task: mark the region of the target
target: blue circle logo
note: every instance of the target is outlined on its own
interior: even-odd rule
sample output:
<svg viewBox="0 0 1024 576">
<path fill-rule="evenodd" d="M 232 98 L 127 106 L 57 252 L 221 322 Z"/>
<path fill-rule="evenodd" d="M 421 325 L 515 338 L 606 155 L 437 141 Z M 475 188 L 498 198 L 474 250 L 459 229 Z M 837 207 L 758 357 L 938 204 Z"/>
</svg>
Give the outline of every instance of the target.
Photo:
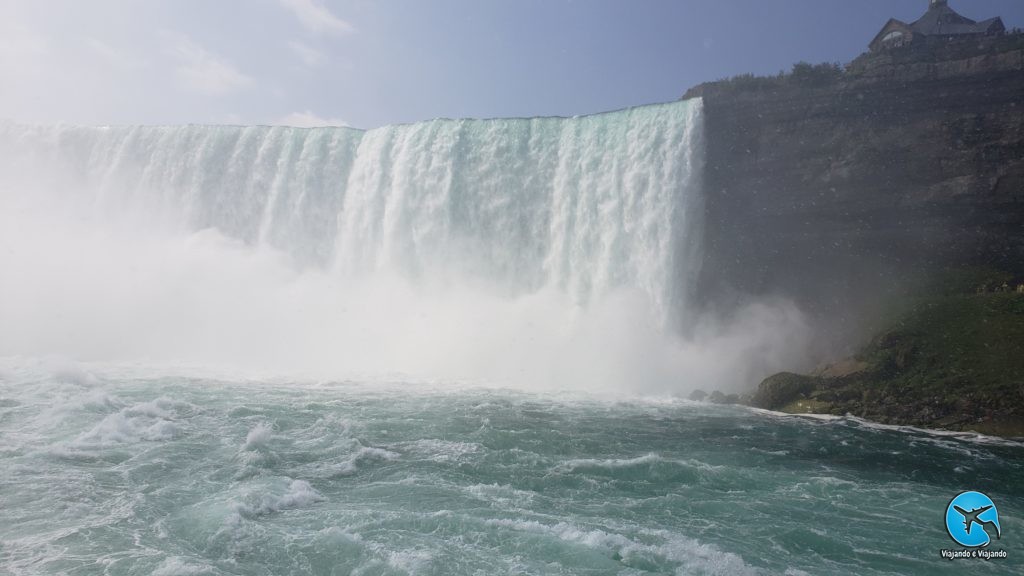
<svg viewBox="0 0 1024 576">
<path fill-rule="evenodd" d="M 956 496 L 947 507 L 945 518 L 946 527 L 949 534 L 956 542 L 965 547 L 983 547 L 989 545 L 992 540 L 1001 538 L 1001 531 L 996 507 L 994 503 L 987 495 L 974 491 L 966 491 Z"/>
</svg>

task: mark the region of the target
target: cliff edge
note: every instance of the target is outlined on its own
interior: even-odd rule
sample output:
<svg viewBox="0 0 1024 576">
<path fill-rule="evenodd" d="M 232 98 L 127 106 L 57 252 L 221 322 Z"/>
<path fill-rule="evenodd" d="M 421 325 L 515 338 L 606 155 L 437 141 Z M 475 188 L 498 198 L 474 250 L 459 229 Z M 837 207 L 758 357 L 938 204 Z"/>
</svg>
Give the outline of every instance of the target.
<svg viewBox="0 0 1024 576">
<path fill-rule="evenodd" d="M 1018 273 L 1024 264 L 1024 74 L 1024 35 L 1013 34 L 960 42 L 931 43 L 862 56 L 846 67 L 798 64 L 791 74 L 765 78 L 749 76 L 697 86 L 684 96 L 704 98 L 706 143 L 704 263 L 698 283 L 698 297 L 705 305 L 727 310 L 746 298 L 770 295 L 793 299 L 833 337 L 832 347 L 838 350 L 868 336 L 882 324 L 887 301 L 932 289 L 935 271 L 951 266 L 992 266 Z"/>
</svg>

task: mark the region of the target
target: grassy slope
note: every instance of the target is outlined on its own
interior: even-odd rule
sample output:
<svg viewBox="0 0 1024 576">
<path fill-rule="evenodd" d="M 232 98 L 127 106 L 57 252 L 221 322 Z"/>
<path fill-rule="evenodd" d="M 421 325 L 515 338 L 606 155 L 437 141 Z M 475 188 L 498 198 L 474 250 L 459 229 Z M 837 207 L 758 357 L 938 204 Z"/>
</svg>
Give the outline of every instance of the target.
<svg viewBox="0 0 1024 576">
<path fill-rule="evenodd" d="M 812 376 L 781 374 L 768 379 L 762 384 L 753 400 L 756 405 L 796 413 L 849 413 L 881 422 L 956 429 L 966 429 L 1011 436 L 1024 436 L 1024 295 L 1012 293 L 965 294 L 961 293 L 921 299 L 893 324 L 873 339 L 856 357 L 860 369 L 850 374 L 836 375 L 828 372 Z"/>
<path fill-rule="evenodd" d="M 903 387 L 927 393 L 955 395 L 958 390 L 981 392 L 1009 392 L 1024 384 L 1024 295 L 995 293 L 980 295 L 946 297 L 923 302 L 864 350 L 860 356 L 872 366 L 887 369 L 885 382 L 890 386 Z"/>
</svg>

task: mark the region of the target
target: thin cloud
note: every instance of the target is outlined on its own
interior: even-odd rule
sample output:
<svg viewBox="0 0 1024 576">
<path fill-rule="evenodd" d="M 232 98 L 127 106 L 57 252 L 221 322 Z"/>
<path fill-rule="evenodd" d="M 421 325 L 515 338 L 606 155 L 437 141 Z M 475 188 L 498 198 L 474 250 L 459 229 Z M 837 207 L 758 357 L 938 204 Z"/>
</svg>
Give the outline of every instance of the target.
<svg viewBox="0 0 1024 576">
<path fill-rule="evenodd" d="M 271 123 L 274 125 L 288 126 L 304 128 L 321 127 L 348 127 L 349 123 L 341 119 L 320 117 L 309 110 L 301 112 L 293 112 Z"/>
<path fill-rule="evenodd" d="M 168 51 L 178 62 L 176 76 L 180 88 L 190 92 L 214 96 L 225 95 L 252 84 L 252 79 L 240 71 L 231 63 L 222 57 L 207 50 L 188 37 L 181 35 L 170 35 L 171 42 Z"/>
<path fill-rule="evenodd" d="M 318 0 L 279 0 L 281 5 L 293 13 L 304 27 L 315 33 L 325 33 L 342 34 L 354 32 L 355 28 L 351 23 L 336 16 Z"/>
<path fill-rule="evenodd" d="M 297 41 L 291 41 L 287 44 L 293 53 L 307 68 L 315 68 L 321 66 L 326 59 L 323 53 L 307 45 Z"/>
</svg>

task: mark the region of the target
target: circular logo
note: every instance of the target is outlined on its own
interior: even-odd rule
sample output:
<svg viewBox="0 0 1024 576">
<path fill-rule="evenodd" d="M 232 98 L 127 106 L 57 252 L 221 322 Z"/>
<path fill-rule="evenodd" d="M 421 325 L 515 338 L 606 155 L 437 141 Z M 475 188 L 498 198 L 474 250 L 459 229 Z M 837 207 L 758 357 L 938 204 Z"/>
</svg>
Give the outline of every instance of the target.
<svg viewBox="0 0 1024 576">
<path fill-rule="evenodd" d="M 983 547 L 989 545 L 992 539 L 998 539 L 1002 536 L 995 503 L 987 495 L 974 491 L 966 491 L 956 496 L 948 505 L 945 517 L 946 528 L 950 536 L 959 544 L 966 547 Z"/>
</svg>

